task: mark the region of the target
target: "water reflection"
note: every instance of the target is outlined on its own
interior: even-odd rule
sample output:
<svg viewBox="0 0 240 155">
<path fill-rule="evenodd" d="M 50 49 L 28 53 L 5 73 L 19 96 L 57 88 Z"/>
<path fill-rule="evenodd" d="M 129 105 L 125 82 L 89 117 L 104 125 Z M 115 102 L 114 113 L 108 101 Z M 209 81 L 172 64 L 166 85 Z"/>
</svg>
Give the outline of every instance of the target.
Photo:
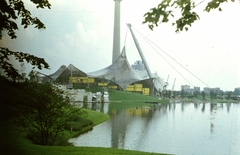
<svg viewBox="0 0 240 155">
<path fill-rule="evenodd" d="M 205 103 L 203 103 L 202 106 L 202 112 L 206 111 L 205 110 Z"/>
<path fill-rule="evenodd" d="M 104 101 L 104 103 L 98 102 L 89 102 L 85 103 L 81 102 L 74 102 L 76 103 L 72 103 L 77 107 L 80 108 L 84 107 L 85 108 L 93 110 L 107 114 L 108 112 L 109 107 L 109 103 L 105 103 Z"/>
<path fill-rule="evenodd" d="M 231 103 L 228 103 L 227 106 L 227 110 L 229 113 L 230 109 Z"/>
<path fill-rule="evenodd" d="M 94 146 L 119 148 L 152 152 L 162 152 L 176 154 L 240 154 L 240 104 L 232 104 L 194 103 L 175 103 L 141 107 L 130 108 L 118 110 L 114 107 L 109 108 L 109 103 L 102 104 L 98 103 L 92 103 L 92 105 L 82 105 L 92 109 L 109 114 L 111 119 L 97 126 L 91 131 L 77 138 L 70 139 L 70 142 L 74 142 L 75 146 Z"/>
</svg>

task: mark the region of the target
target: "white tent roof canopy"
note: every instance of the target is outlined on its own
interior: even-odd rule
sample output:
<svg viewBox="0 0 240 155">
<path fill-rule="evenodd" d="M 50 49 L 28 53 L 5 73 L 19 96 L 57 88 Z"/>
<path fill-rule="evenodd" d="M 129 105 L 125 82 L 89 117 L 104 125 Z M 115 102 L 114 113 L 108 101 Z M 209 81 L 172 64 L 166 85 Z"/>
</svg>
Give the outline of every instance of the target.
<svg viewBox="0 0 240 155">
<path fill-rule="evenodd" d="M 114 82 L 120 86 L 121 88 L 125 90 L 128 85 L 135 82 L 143 80 L 139 74 L 131 67 L 128 61 L 126 56 L 125 47 L 124 47 L 121 53 L 115 62 L 111 65 L 105 68 L 95 72 L 87 73 L 88 77 L 101 78 L 102 78 L 113 81 Z"/>
<path fill-rule="evenodd" d="M 126 53 L 125 51 L 125 47 L 123 47 L 123 49 L 121 53 L 115 62 L 111 65 L 107 67 L 97 71 L 89 73 L 87 73 L 88 77 L 101 78 L 109 80 L 114 82 L 120 86 L 123 90 L 125 90 L 127 86 L 135 82 L 141 81 L 144 80 L 149 79 L 149 77 L 146 71 L 147 70 L 142 71 L 138 71 L 133 69 L 130 65 L 127 59 Z M 158 90 L 163 88 L 163 84 L 164 84 L 163 80 L 156 74 L 154 74 L 154 87 Z"/>
</svg>

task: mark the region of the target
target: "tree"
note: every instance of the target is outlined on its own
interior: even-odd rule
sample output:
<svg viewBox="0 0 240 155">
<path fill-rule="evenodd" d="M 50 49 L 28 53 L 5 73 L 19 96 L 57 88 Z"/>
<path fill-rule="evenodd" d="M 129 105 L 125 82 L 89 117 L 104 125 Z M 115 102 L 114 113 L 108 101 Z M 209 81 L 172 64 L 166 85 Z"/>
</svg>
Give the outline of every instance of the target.
<svg viewBox="0 0 240 155">
<path fill-rule="evenodd" d="M 36 27 L 34 28 L 42 29 L 46 28 L 44 24 L 36 17 L 33 17 L 30 12 L 30 11 L 26 9 L 23 1 L 21 0 L 1 0 L 0 3 L 0 10 L 1 8 L 0 17 L 1 22 L 0 27 L 0 39 L 2 39 L 2 35 L 3 31 L 6 31 L 9 36 L 13 39 L 17 39 L 16 32 L 15 32 L 18 28 L 16 21 L 18 18 L 21 22 L 21 26 L 22 24 L 24 28 L 26 28 L 31 25 L 33 25 Z M 32 3 L 36 4 L 36 7 L 39 8 L 44 8 L 46 7 L 50 9 L 51 4 L 47 1 L 49 0 L 31 0 Z"/>
<path fill-rule="evenodd" d="M 12 39 L 16 39 L 17 37 L 16 32 L 15 32 L 18 28 L 16 21 L 19 20 L 21 21 L 21 25 L 25 28 L 26 28 L 31 25 L 35 26 L 35 28 L 41 29 L 45 29 L 45 25 L 36 17 L 33 17 L 30 12 L 30 11 L 26 9 L 22 0 L 1 0 L 0 3 L 0 22 L 1 20 L 0 27 L 0 39 L 2 39 L 3 33 L 3 32 L 7 32 L 7 33 L 11 38 Z M 29 63 L 34 67 L 32 68 L 38 67 L 36 68 L 40 69 L 44 68 L 49 69 L 49 65 L 45 61 L 43 58 L 39 58 L 33 55 L 21 52 L 16 52 L 12 51 L 7 48 L 3 47 L 0 47 L 0 68 L 5 72 L 6 76 L 13 80 L 16 80 L 22 77 L 18 72 L 19 71 L 15 68 L 13 66 L 9 59 L 10 56 L 14 56 L 15 58 L 18 62 L 23 62 L 24 60 Z M 51 4 L 46 0 L 31 0 L 31 2 L 35 4 L 37 8 L 44 8 L 46 7 L 50 9 Z"/>
<path fill-rule="evenodd" d="M 227 94 L 227 100 L 230 100 L 232 95 L 231 91 L 228 91 Z"/>
<path fill-rule="evenodd" d="M 21 104 L 18 104 L 18 112 L 14 118 L 14 122 L 22 127 L 23 131 L 27 133 L 29 138 L 36 144 L 45 145 L 57 145 L 62 142 L 58 141 L 63 134 L 66 126 L 68 122 L 73 120 L 78 117 L 85 117 L 86 115 L 84 111 L 78 108 L 77 108 L 70 104 L 68 99 L 63 97 L 61 90 L 54 86 L 49 84 L 41 84 L 33 82 L 25 82 L 22 87 L 22 91 L 26 92 L 22 98 Z"/>
<path fill-rule="evenodd" d="M 215 97 L 215 92 L 214 94 L 213 90 L 211 90 L 210 95 L 211 100 L 213 100 Z"/>
<path fill-rule="evenodd" d="M 198 93 L 199 92 L 195 90 L 194 93 L 194 97 L 197 97 Z"/>
<path fill-rule="evenodd" d="M 32 81 L 18 82 L 15 81 L 22 77 L 10 61 L 10 57 L 14 57 L 20 63 L 25 61 L 33 66 L 33 70 L 35 68 L 41 69 L 44 68 L 48 69 L 49 66 L 45 60 L 29 54 L 21 52 L 14 52 L 5 47 L 0 47 L 0 66 L 8 80 L 0 76 L 1 87 L 6 89 L 2 89 L 6 95 L 2 99 L 9 99 L 0 104 L 10 104 L 14 106 L 14 109 L 17 109 L 17 113 L 14 118 L 15 123 L 22 126 L 23 131 L 26 132 L 33 142 L 43 145 L 53 145 L 58 143 L 57 141 L 64 132 L 66 124 L 70 121 L 74 120 L 75 117 L 81 118 L 86 116 L 85 112 L 69 104 L 69 100 L 63 97 L 62 92 L 51 84 L 41 84 L 34 82 L 35 76 L 34 72 L 30 73 Z M 4 32 L 13 39 L 17 39 L 16 31 L 18 28 L 16 21 L 21 21 L 21 25 L 25 28 L 32 25 L 39 29 L 44 29 L 45 25 L 36 17 L 32 17 L 31 13 L 26 9 L 22 0 L 0 0 L 0 21 L 1 19 L 0 28 L 0 39 L 2 39 Z M 37 8 L 44 8 L 46 7 L 50 9 L 50 3 L 46 0 L 29 0 L 35 4 Z M 13 88 L 8 88 L 12 86 L 17 86 L 17 89 Z M 14 92 L 14 98 L 13 95 L 13 90 Z"/>
<path fill-rule="evenodd" d="M 234 93 L 236 95 L 240 95 L 240 88 L 235 88 Z"/>
<path fill-rule="evenodd" d="M 181 98 L 184 98 L 185 94 L 185 92 L 183 88 L 181 91 Z"/>
<path fill-rule="evenodd" d="M 169 22 L 172 17 L 173 19 L 176 14 L 177 14 L 176 10 L 179 10 L 181 15 L 180 16 L 176 21 L 172 23 L 173 27 L 174 25 L 176 26 L 176 30 L 174 31 L 178 32 L 183 31 L 185 28 L 186 32 L 196 20 L 200 19 L 199 15 L 193 10 L 198 6 L 198 5 L 202 3 L 202 0 L 200 3 L 196 4 L 194 0 L 163 0 L 158 6 L 153 8 L 148 12 L 144 14 L 145 19 L 144 19 L 143 23 L 148 23 L 148 27 L 152 30 L 153 30 L 153 28 L 158 26 L 159 23 L 165 23 Z M 228 1 L 226 0 L 211 0 L 207 5 L 204 10 L 204 11 L 209 12 L 214 9 L 219 9 L 217 10 L 222 11 L 221 7 L 219 6 L 223 3 Z M 236 0 L 230 0 L 233 2 Z"/>
<path fill-rule="evenodd" d="M 7 48 L 0 47 L 0 67 L 5 73 L 7 77 L 15 81 L 16 80 L 22 77 L 23 76 L 19 74 L 17 69 L 13 67 L 13 64 L 8 60 L 10 60 L 10 56 L 14 56 L 15 58 L 19 63 L 24 61 L 24 60 L 28 63 L 29 63 L 33 66 L 33 70 L 36 67 L 41 70 L 43 68 L 49 69 L 49 66 L 47 62 L 42 58 L 37 57 L 33 55 L 27 54 L 29 53 L 17 52 L 11 51 Z"/>
<path fill-rule="evenodd" d="M 204 101 L 205 99 L 205 92 L 203 90 L 202 93 L 201 92 L 203 99 Z"/>
</svg>

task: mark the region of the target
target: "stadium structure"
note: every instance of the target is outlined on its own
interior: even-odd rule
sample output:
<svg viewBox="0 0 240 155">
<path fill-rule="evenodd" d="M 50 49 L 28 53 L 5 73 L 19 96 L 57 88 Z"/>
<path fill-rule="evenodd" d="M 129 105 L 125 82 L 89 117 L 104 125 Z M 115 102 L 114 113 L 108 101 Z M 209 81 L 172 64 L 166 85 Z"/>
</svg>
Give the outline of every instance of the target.
<svg viewBox="0 0 240 155">
<path fill-rule="evenodd" d="M 124 46 L 120 54 L 120 4 L 121 0 L 115 0 L 114 27 L 113 43 L 112 60 L 112 64 L 100 70 L 88 73 L 85 73 L 71 64 L 67 68 L 64 64 L 53 74 L 49 75 L 52 79 L 52 81 L 64 84 L 68 83 L 88 85 L 95 85 L 103 87 L 107 87 L 111 89 L 117 89 L 127 91 L 139 92 L 145 95 L 159 95 L 165 87 L 166 88 L 167 83 L 164 82 L 162 78 L 159 77 L 157 73 L 151 73 L 146 60 L 141 49 L 137 40 L 131 28 L 131 24 L 126 24 L 131 32 L 134 41 L 137 49 L 142 60 L 136 62 L 139 62 L 131 66 L 128 61 L 126 52 Z M 44 78 L 45 82 L 49 79 Z"/>
</svg>

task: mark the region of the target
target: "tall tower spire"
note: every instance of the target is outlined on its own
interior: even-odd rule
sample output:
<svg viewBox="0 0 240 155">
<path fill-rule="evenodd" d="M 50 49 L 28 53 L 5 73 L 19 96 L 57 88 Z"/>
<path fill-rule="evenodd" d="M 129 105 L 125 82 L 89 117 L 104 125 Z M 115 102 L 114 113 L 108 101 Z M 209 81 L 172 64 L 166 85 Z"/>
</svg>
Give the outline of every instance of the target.
<svg viewBox="0 0 240 155">
<path fill-rule="evenodd" d="M 113 50 L 112 59 L 112 63 L 114 63 L 116 59 L 117 59 L 120 54 L 120 4 L 121 0 L 113 0 L 115 1 L 115 5 L 114 20 L 114 27 L 113 42 Z"/>
</svg>

